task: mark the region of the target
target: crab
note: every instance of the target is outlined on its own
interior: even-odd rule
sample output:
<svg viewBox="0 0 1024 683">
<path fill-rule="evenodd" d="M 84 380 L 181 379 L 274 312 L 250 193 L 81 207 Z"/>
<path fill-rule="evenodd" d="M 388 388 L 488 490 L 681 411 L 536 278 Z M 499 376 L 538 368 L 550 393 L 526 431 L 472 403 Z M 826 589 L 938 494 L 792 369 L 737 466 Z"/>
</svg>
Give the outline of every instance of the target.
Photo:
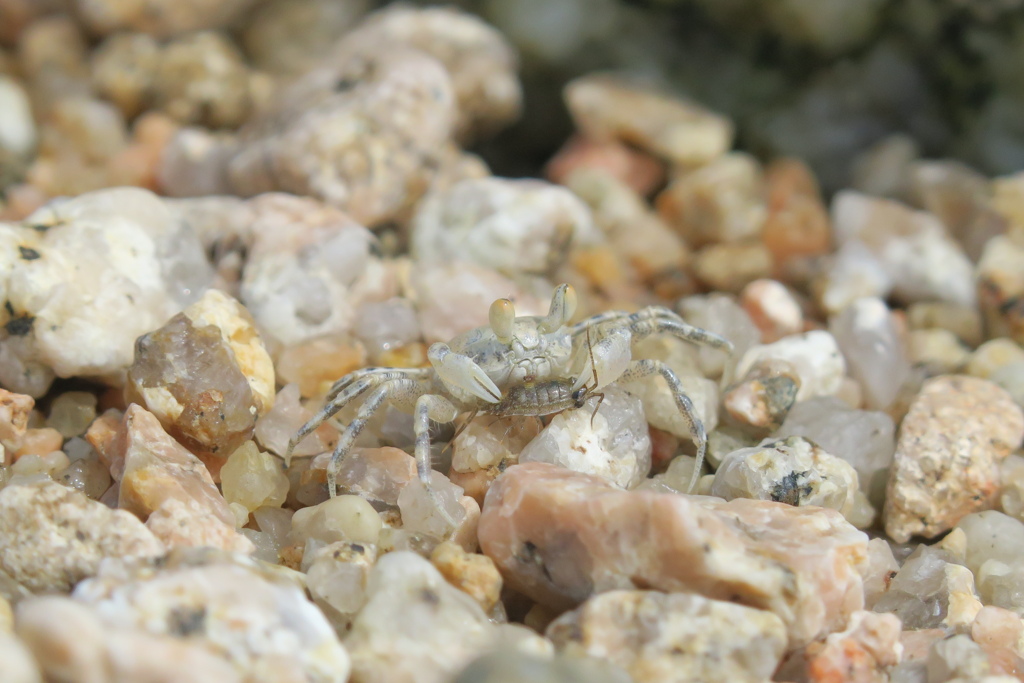
<svg viewBox="0 0 1024 683">
<path fill-rule="evenodd" d="M 337 496 L 337 477 L 341 464 L 371 417 L 387 403 L 414 415 L 415 455 L 418 477 L 436 505 L 437 501 L 431 487 L 430 422 L 451 423 L 462 413 L 481 413 L 499 416 L 543 416 L 582 406 L 592 397 L 604 398 L 598 391 L 612 382 L 633 380 L 658 375 L 665 379 L 697 447 L 697 463 L 688 488 L 692 491 L 702 465 L 707 441 L 705 430 L 676 374 L 663 361 L 632 358 L 633 345 L 652 334 L 666 333 L 690 342 L 731 350 L 731 343 L 719 335 L 689 324 L 667 307 L 650 306 L 633 313 L 611 311 L 589 317 L 574 325 L 568 324 L 575 312 L 578 297 L 571 286 L 564 283 L 555 289 L 547 316 L 516 316 L 512 301 L 498 298 L 489 309 L 489 324 L 466 332 L 446 343 L 435 343 L 428 349 L 429 368 L 367 368 L 350 373 L 334 383 L 321 410 L 296 432 L 288 444 L 287 458 L 298 443 L 351 402 L 365 396 L 354 418 L 343 430 L 326 471 L 330 497 Z"/>
</svg>

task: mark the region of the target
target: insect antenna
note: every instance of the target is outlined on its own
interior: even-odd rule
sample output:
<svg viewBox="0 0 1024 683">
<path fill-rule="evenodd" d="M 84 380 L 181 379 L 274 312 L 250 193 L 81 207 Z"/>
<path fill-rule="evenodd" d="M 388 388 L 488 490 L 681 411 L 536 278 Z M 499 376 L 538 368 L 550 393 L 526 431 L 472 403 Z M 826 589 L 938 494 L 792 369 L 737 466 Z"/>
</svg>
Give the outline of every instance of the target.
<svg viewBox="0 0 1024 683">
<path fill-rule="evenodd" d="M 475 419 L 479 411 L 474 409 L 465 420 L 461 422 L 450 440 L 441 451 L 442 455 L 446 453 L 449 449 L 453 448 L 454 443 L 458 436 L 466 430 L 471 422 Z"/>
<path fill-rule="evenodd" d="M 593 385 L 587 389 L 588 393 L 595 390 L 599 385 L 598 374 L 591 341 L 589 326 L 586 330 L 586 335 L 589 355 L 592 367 L 593 379 Z M 604 392 L 590 394 L 598 397 L 598 401 L 591 416 L 591 426 L 593 429 L 593 423 L 599 408 L 605 398 Z"/>
</svg>

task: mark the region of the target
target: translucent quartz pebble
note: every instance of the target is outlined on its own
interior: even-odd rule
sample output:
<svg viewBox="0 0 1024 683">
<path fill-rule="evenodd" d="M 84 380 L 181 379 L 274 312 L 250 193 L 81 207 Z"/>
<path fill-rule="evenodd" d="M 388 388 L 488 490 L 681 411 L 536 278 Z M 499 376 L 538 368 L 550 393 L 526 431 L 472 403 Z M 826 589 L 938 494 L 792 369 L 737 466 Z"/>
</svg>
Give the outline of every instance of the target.
<svg viewBox="0 0 1024 683">
<path fill-rule="evenodd" d="M 65 438 L 69 438 L 83 434 L 96 415 L 97 398 L 93 393 L 73 391 L 62 394 L 53 400 L 47 420 L 47 426 L 56 429 Z"/>
<path fill-rule="evenodd" d="M 254 441 L 247 441 L 233 453 L 229 457 L 221 469 L 221 483 L 224 496 L 229 503 L 239 503 L 249 511 L 265 506 L 277 507 L 283 504 L 289 489 L 289 482 L 280 459 L 259 450 Z"/>
</svg>

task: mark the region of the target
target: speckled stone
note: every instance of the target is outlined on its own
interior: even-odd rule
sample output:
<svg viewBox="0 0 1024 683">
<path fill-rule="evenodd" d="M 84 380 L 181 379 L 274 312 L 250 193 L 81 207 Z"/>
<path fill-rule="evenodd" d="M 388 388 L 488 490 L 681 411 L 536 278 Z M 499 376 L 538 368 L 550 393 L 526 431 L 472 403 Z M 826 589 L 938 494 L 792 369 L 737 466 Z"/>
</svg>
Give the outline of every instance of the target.
<svg viewBox="0 0 1024 683">
<path fill-rule="evenodd" d="M 988 381 L 965 376 L 941 376 L 926 382 L 912 403 L 901 427 L 894 462 L 889 476 L 884 515 L 886 533 L 897 542 L 906 542 L 914 534 L 933 537 L 951 528 L 966 514 L 993 507 L 999 488 L 999 462 L 1020 445 L 1024 432 L 1024 414 L 1003 389 Z"/>
<path fill-rule="evenodd" d="M 621 588 L 649 587 L 657 590 L 690 592 L 773 611 L 786 623 L 790 646 L 802 644 L 842 626 L 850 614 L 863 606 L 863 581 L 857 569 L 867 561 L 867 537 L 847 523 L 837 512 L 818 508 L 799 508 L 768 501 L 737 500 L 729 501 L 639 490 L 623 492 L 600 479 L 538 462 L 513 466 L 495 481 L 488 493 L 478 529 L 482 550 L 497 563 L 508 585 L 543 604 L 562 608 L 575 606 L 594 593 Z"/>
</svg>

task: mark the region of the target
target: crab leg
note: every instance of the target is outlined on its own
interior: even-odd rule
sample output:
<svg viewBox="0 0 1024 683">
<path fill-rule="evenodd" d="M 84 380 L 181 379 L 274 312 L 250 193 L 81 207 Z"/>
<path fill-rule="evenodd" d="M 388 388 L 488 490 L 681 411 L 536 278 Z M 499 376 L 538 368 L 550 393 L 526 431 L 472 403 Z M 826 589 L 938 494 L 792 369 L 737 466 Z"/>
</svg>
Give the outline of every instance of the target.
<svg viewBox="0 0 1024 683">
<path fill-rule="evenodd" d="M 431 482 L 431 461 L 429 428 L 431 420 L 442 423 L 454 422 L 460 411 L 448 400 L 442 396 L 434 394 L 425 394 L 416 399 L 414 414 L 415 454 L 418 477 L 435 507 L 452 527 L 458 527 L 458 522 L 452 518 L 444 508 Z"/>
<path fill-rule="evenodd" d="M 677 376 L 665 363 L 655 360 L 645 359 L 631 362 L 620 378 L 621 381 L 632 381 L 655 375 L 661 375 L 666 381 L 677 406 L 687 423 L 693 440 L 697 448 L 696 464 L 687 491 L 692 492 L 698 479 L 705 455 L 707 444 L 707 438 L 704 426 L 696 411 L 691 399 L 687 396 L 680 381 Z"/>
<path fill-rule="evenodd" d="M 389 379 L 396 379 L 406 377 L 425 376 L 428 371 L 426 368 L 402 368 L 378 367 L 370 367 L 354 371 L 346 375 L 334 383 L 325 398 L 326 401 L 330 402 L 349 385 L 361 379 L 368 377 L 375 377 Z"/>
<path fill-rule="evenodd" d="M 592 327 L 612 323 L 619 323 L 627 326 L 636 341 L 656 333 L 668 333 L 687 341 L 731 351 L 732 343 L 718 335 L 687 323 L 678 315 L 667 308 L 659 306 L 650 306 L 632 314 L 615 311 L 599 314 L 582 321 L 573 327 L 571 332 L 574 338 Z"/>
<path fill-rule="evenodd" d="M 414 397 L 418 395 L 420 383 L 411 379 L 393 379 L 383 383 L 372 391 L 360 407 L 356 415 L 343 432 L 333 452 L 327 471 L 327 479 L 330 498 L 337 497 L 337 475 L 344 459 L 371 417 L 388 401 L 412 403 Z"/>
</svg>

